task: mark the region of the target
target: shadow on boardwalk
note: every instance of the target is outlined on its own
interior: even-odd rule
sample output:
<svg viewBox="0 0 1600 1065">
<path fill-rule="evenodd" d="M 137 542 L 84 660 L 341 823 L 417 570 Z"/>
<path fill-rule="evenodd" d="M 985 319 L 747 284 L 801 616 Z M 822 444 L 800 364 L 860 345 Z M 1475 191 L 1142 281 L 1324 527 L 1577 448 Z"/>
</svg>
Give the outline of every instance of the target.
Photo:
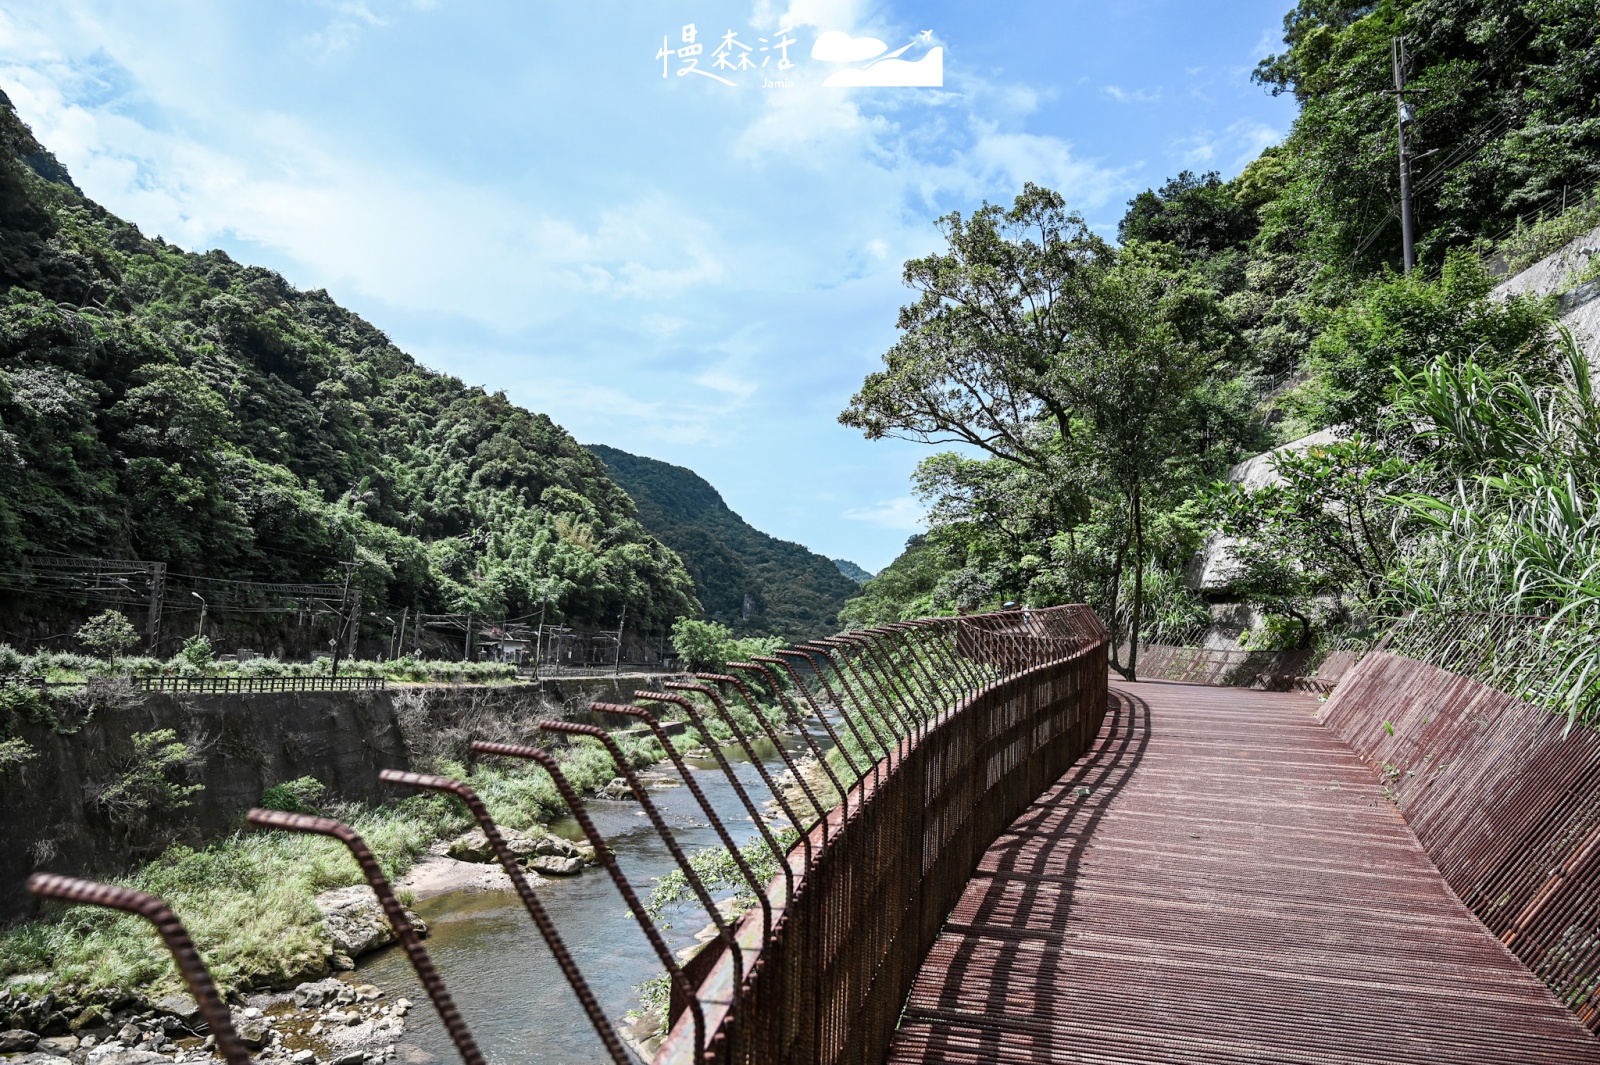
<svg viewBox="0 0 1600 1065">
<path fill-rule="evenodd" d="M 920 971 L 889 1058 L 891 1062 L 1232 1063 L 1471 1063 L 1600 1063 L 1600 1045 L 1470 914 L 1449 891 L 1381 791 L 1376 776 L 1335 736 L 1312 720 L 1317 704 L 1309 697 L 1155 682 L 1113 686 L 1110 712 L 1096 748 L 1032 805 L 989 849 Z"/>
</svg>

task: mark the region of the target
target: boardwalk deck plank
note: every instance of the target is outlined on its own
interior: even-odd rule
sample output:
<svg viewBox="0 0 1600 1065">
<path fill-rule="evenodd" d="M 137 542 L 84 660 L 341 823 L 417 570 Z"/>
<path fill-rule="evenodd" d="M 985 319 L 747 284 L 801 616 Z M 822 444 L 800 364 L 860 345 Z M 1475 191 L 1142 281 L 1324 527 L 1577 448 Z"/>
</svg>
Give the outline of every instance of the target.
<svg viewBox="0 0 1600 1065">
<path fill-rule="evenodd" d="M 987 852 L 918 976 L 889 1059 L 892 1063 L 1035 1062 L 1065 1065 L 1358 1063 L 1362 1065 L 1600 1065 L 1600 1043 L 1480 924 L 1450 891 L 1382 790 L 1382 780 L 1313 717 L 1317 703 L 1307 696 L 1156 682 L 1112 686 L 1112 710 L 1096 750 L 1036 801 Z"/>
</svg>

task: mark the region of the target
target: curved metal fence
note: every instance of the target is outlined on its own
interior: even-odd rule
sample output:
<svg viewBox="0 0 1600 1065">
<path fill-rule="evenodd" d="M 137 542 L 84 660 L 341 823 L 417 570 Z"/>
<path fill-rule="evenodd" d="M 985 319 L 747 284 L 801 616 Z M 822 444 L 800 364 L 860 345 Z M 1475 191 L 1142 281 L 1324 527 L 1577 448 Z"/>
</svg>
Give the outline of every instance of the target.
<svg viewBox="0 0 1600 1065">
<path fill-rule="evenodd" d="M 988 844 L 1094 743 L 1108 705 L 1106 629 L 1086 606 L 919 620 L 839 635 L 636 692 L 632 705 L 593 703 L 596 714 L 631 718 L 653 733 L 738 866 L 754 905 L 732 917 L 695 871 L 613 734 L 592 724 L 548 720 L 538 725 L 556 744 L 597 742 L 605 749 L 716 930 L 716 938 L 687 962 L 674 955 L 554 755 L 538 747 L 482 742 L 471 745 L 478 755 L 519 760 L 549 777 L 639 924 L 672 985 L 670 1028 L 654 1057 L 657 1062 L 824 1063 L 881 1061 L 919 966 Z M 337 820 L 253 809 L 247 819 L 257 827 L 330 836 L 342 842 L 358 861 L 464 1062 L 481 1065 L 482 1054 L 376 860 L 358 834 Z M 462 781 L 385 769 L 383 781 L 453 795 L 473 814 L 615 1065 L 632 1061 L 482 801 Z M 249 1057 L 226 1023 L 227 1011 L 176 915 L 153 897 L 40 873 L 28 885 L 37 895 L 134 911 L 157 923 L 205 1017 L 216 1017 L 217 1051 L 233 1065 L 246 1065 Z M 668 736 L 690 727 L 697 733 L 740 801 L 738 810 L 715 810 Z M 747 815 L 779 873 L 766 883 L 757 875 L 727 827 Z M 749 793 L 722 748 L 742 750 L 770 793 L 764 803 Z M 217 678 L 142 678 L 167 690 L 220 690 Z M 765 744 L 788 769 L 775 777 L 756 751 Z M 260 678 L 287 686 L 327 678 Z M 340 687 L 367 687 L 368 678 L 340 678 Z"/>
<path fill-rule="evenodd" d="M 1475 679 L 1388 650 L 1371 653 L 1341 683 L 1323 709 L 1321 719 L 1384 775 L 1385 789 L 1449 885 L 1468 908 L 1592 1030 L 1600 1031 L 1600 733 Z M 1456 664 L 1468 668 L 1505 657 L 1492 647 L 1472 646 L 1456 651 Z"/>
<path fill-rule="evenodd" d="M 998 676 L 914 725 L 824 821 L 810 830 L 811 860 L 792 850 L 793 893 L 771 890 L 773 934 L 763 938 L 752 914 L 738 930 L 746 976 L 740 985 L 724 949 L 698 991 L 708 1033 L 703 1056 L 686 1010 L 655 1060 L 665 1062 L 877 1062 L 884 1056 L 917 971 L 987 846 L 1086 751 L 1100 730 L 1107 704 L 1106 632 L 1087 607 L 921 622 L 920 636 L 950 644 L 960 659 L 996 669 Z"/>
</svg>

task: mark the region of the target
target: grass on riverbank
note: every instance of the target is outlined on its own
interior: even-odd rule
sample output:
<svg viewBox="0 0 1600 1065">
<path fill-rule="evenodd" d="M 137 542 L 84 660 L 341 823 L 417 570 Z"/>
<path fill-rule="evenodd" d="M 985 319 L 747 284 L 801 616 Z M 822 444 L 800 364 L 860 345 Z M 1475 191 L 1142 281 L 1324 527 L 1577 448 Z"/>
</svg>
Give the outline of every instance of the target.
<svg viewBox="0 0 1600 1065">
<path fill-rule="evenodd" d="M 364 882 L 347 849 L 334 840 L 290 833 L 243 830 L 200 849 L 175 846 L 119 883 L 163 897 L 182 920 L 224 990 L 286 984 L 319 971 L 325 954 L 314 897 L 322 891 Z M 0 932 L 0 979 L 35 973 L 19 990 L 50 990 L 74 999 L 109 988 L 155 996 L 180 987 L 175 968 L 152 927 L 146 921 L 93 907 L 53 907 L 46 917 Z M 401 875 L 436 841 L 470 828 L 469 815 L 458 801 L 434 794 L 411 796 L 377 808 L 346 806 L 327 811 L 349 823 L 367 842 L 391 879 Z M 565 808 L 547 774 L 535 767 L 479 765 L 469 774 L 462 765 L 444 762 L 434 770 L 466 781 L 480 794 L 499 824 L 524 829 L 558 816 Z M 579 790 L 590 793 L 615 777 L 615 766 L 597 740 L 581 739 L 556 753 L 565 775 Z M 621 735 L 617 739 L 631 765 L 641 768 L 666 756 L 656 741 Z M 680 742 L 699 742 L 692 734 Z"/>
</svg>

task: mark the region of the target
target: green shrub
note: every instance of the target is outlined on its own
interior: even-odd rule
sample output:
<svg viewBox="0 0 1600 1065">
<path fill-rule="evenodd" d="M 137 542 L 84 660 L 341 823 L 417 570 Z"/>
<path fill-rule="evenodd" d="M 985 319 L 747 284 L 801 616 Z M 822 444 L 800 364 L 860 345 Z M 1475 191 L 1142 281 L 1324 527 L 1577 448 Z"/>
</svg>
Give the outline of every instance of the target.
<svg viewBox="0 0 1600 1065">
<path fill-rule="evenodd" d="M 18 684 L 0 684 L 0 737 L 10 737 L 23 720 L 39 723 L 50 719 L 50 709 L 42 693 L 31 686 Z"/>
<path fill-rule="evenodd" d="M 1504 260 L 1508 274 L 1515 274 L 1539 261 L 1578 237 L 1600 225 L 1600 200 L 1591 200 L 1573 206 L 1547 219 L 1542 218 L 1529 226 L 1519 221 L 1515 230 L 1502 241 L 1496 250 Z"/>
<path fill-rule="evenodd" d="M 199 670 L 209 669 L 214 663 L 214 653 L 210 639 L 202 634 L 187 638 L 175 661 L 180 660 Z"/>
<path fill-rule="evenodd" d="M 37 756 L 37 752 L 24 740 L 20 738 L 0 739 L 0 771 L 24 764 Z"/>
<path fill-rule="evenodd" d="M 325 791 L 324 785 L 314 777 L 307 776 L 274 785 L 264 792 L 259 804 L 263 808 L 298 814 L 317 814 L 321 812 L 319 806 L 323 799 Z"/>
<path fill-rule="evenodd" d="M 199 754 L 192 746 L 179 740 L 172 728 L 132 734 L 133 753 L 110 782 L 95 790 L 91 801 L 113 823 L 130 830 L 139 829 L 164 816 L 191 806 L 190 797 L 203 789 L 203 785 L 179 783 L 175 778 L 199 763 Z"/>
</svg>

